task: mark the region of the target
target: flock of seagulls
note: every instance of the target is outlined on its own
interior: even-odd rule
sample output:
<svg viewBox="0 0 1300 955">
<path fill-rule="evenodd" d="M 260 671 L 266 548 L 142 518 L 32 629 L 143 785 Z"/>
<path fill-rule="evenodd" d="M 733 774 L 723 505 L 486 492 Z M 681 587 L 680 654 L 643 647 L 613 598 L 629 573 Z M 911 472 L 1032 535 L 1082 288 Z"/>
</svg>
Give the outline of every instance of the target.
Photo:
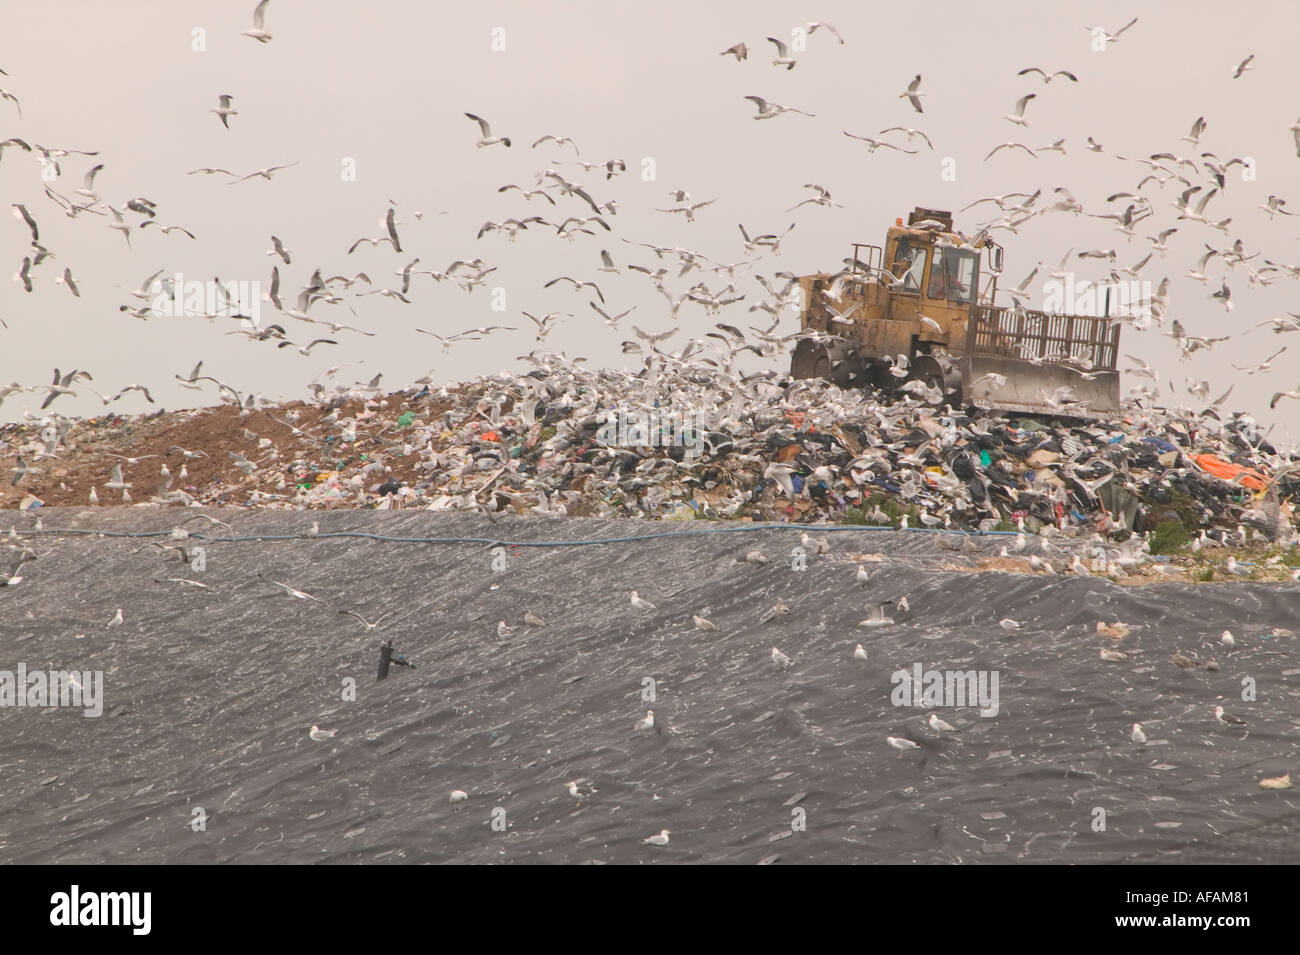
<svg viewBox="0 0 1300 955">
<path fill-rule="evenodd" d="M 608 247 L 591 254 L 593 276 L 576 271 L 543 283 L 542 292 L 564 283 L 574 294 L 590 293 L 589 307 L 615 332 L 638 306 L 629 302 L 612 309 L 605 277 L 643 274 L 666 303 L 667 318 L 679 321 L 689 307 L 711 317 L 733 307 L 768 314 L 772 322 L 723 336 L 730 348 L 719 357 L 728 364 L 745 352 L 776 359 L 801 339 L 827 333 L 777 333 L 780 322 L 793 319 L 800 298 L 792 272 L 777 268 L 763 275 L 763 262 L 781 256 L 783 239 L 797 227 L 752 231 L 738 222 L 744 257 L 734 262 L 689 248 L 618 238 L 654 253 L 654 263 L 616 262 Z M 1085 148 L 1142 167 L 1136 184 L 1120 180 L 1103 210 L 1087 208 L 1064 186 L 978 198 L 966 206 L 995 202 L 999 215 L 977 224 L 977 236 L 1020 235 L 1041 215 L 1060 214 L 1110 220 L 1127 245 L 1135 240 L 1138 227 L 1155 228 L 1162 209 L 1154 190 L 1175 188 L 1173 223 L 1155 229 L 1148 253 L 1126 263 L 1118 249 L 1084 250 L 1072 261 L 1067 253 L 1052 277 L 1068 275 L 1079 260 L 1101 261 L 1112 281 L 1146 278 L 1191 229 L 1233 233 L 1233 217 L 1214 218 L 1211 203 L 1228 190 L 1228 173 L 1246 160 L 1204 151 L 1186 157 L 1168 149 L 1133 158 L 1115 154 L 1089 136 Z M 233 333 L 310 359 L 320 348 L 347 347 L 343 334 L 375 337 L 375 331 L 322 316 L 325 308 L 347 308 L 353 315 L 374 296 L 408 306 L 428 282 L 456 284 L 468 294 L 487 283 L 497 268 L 478 256 L 463 256 L 442 269 L 421 268 L 418 253 L 394 268 L 399 284 L 372 281 L 371 271 L 327 276 L 325 268 L 314 268 L 289 305 L 280 294 L 294 259 L 280 235 L 273 235 L 267 254 L 278 260 L 271 272 L 267 299 L 280 316 L 257 326 L 233 301 L 201 315 L 240 323 Z M 478 242 L 547 234 L 568 242 L 616 232 L 617 200 L 597 196 L 599 185 L 627 173 L 622 158 L 585 159 L 575 137 L 547 131 L 532 138 L 530 152 L 544 148 L 569 151 L 573 157 L 536 170 L 531 187 L 510 181 L 497 189 L 556 210 L 552 215 L 517 215 L 485 222 L 476 232 Z M 0 145 L 36 155 L 45 169 L 85 156 L 93 162 L 70 195 L 47 182 L 41 188 L 62 213 L 74 219 L 105 218 L 131 247 L 133 231 L 194 239 L 196 232 L 182 225 L 159 223 L 157 204 L 142 195 L 111 203 L 99 191 L 106 167 L 96 151 L 50 148 L 13 136 Z M 1235 275 L 1240 272 L 1252 289 L 1300 276 L 1300 267 L 1251 248 L 1243 236 L 1225 246 L 1200 238 L 1196 264 L 1186 277 L 1211 286 L 1206 297 L 1229 313 L 1240 307 Z M 827 55 L 821 36 L 842 47 L 847 39 L 827 21 L 807 21 L 791 31 L 790 39 L 768 34 L 778 74 L 791 73 L 805 57 Z M 1211 349 L 1233 335 L 1192 336 L 1172 314 L 1168 276 L 1145 310 L 1130 320 L 1139 329 L 1153 324 L 1176 343 L 1184 358 Z M 707 336 L 671 353 L 657 347 L 673 331 L 650 329 L 622 342 L 622 350 L 647 362 L 717 362 L 706 353 Z M 870 136 L 843 129 L 843 135 L 866 145 L 869 155 L 882 149 L 907 155 L 936 150 L 934 137 L 925 129 L 895 123 Z M 36 292 L 45 261 L 55 256 L 42 242 L 38 223 L 27 203 L 13 203 L 14 211 L 31 233 L 31 244 L 14 277 L 25 292 Z M 354 238 L 345 251 L 405 253 L 397 203 L 389 202 L 378 234 Z M 517 313 L 533 324 L 537 343 L 578 318 L 579 308 L 524 303 Z M 694 199 L 686 189 L 670 189 L 671 204 L 654 208 L 689 225 L 717 214 L 719 196 Z M 437 339 L 445 350 L 519 328 L 515 322 L 464 330 L 416 329 Z M 1018 77 L 1040 81 L 1043 89 L 1087 86 L 1077 70 L 1034 65 L 1015 71 Z M 295 160 L 243 173 L 208 165 L 189 170 L 189 175 L 224 178 L 231 185 L 273 177 L 301 163 Z M 844 207 L 822 183 L 809 182 L 787 211 L 798 214 Z M 1036 158 L 1047 151 L 1066 152 L 1065 139 L 1042 146 L 1007 140 L 982 155 L 986 163 L 1009 151 Z M 483 114 L 463 113 L 477 128 L 476 148 L 511 147 L 512 137 L 497 132 Z M 755 119 L 772 119 L 788 113 L 814 118 L 816 113 L 750 94 Z M 918 72 L 898 95 L 916 116 L 927 116 L 923 101 L 940 93 L 925 87 Z M 1003 282 L 1001 291 L 1018 307 L 1032 300 L 1041 262 L 1018 285 Z M 1003 119 L 1025 130 L 1041 93 L 1024 92 Z M 264 45 L 272 41 L 266 0 L 254 8 L 251 28 L 241 35 Z M 210 110 L 233 136 L 238 134 L 234 96 L 223 92 Z M 1138 22 L 1136 17 L 1120 28 L 1086 27 L 1095 40 L 1107 44 L 1129 39 Z M 51 281 L 79 298 L 88 293 L 71 264 Z M 132 296 L 146 303 L 167 288 L 158 269 Z M 1300 312 L 1267 319 L 1276 334 L 1300 329 Z M 1272 194 L 1260 209 L 1270 218 L 1290 216 L 1284 196 Z M 1211 126 L 1202 115 L 1183 139 L 1198 149 Z M 1132 391 L 1135 400 L 1157 401 L 1158 375 Z M 1231 70 L 1235 81 L 1261 68 L 1252 53 Z M 739 64 L 748 60 L 749 45 L 740 41 L 720 52 Z M 327 330 L 299 341 L 290 329 L 298 322 Z M 146 321 L 151 315 L 146 304 L 128 304 L 118 310 Z M 1295 397 L 1299 388 L 1274 391 L 1271 406 Z M 848 272 L 841 269 L 824 295 L 834 296 Z M 694 273 L 695 282 L 674 290 L 669 281 Z M 848 311 L 836 318 L 837 328 L 847 328 L 854 319 Z M 565 171 L 567 164 L 596 179 L 585 181 Z M 1071 407 L 1071 394 L 1053 398 L 1063 411 Z M 742 287 L 741 280 L 753 280 L 761 295 Z M 222 400 L 234 398 L 234 389 L 217 389 Z M 1271 370 L 1267 359 L 1254 373 Z"/>
</svg>

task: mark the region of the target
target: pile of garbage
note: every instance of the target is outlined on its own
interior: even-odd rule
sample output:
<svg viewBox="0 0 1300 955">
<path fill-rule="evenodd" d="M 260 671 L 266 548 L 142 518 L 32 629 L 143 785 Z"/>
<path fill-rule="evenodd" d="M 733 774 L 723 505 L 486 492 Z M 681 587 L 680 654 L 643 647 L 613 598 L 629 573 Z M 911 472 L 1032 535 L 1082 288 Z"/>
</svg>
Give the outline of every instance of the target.
<svg viewBox="0 0 1300 955">
<path fill-rule="evenodd" d="M 587 369 L 560 356 L 545 355 L 531 374 L 490 376 L 439 389 L 424 387 L 386 395 L 344 389 L 313 403 L 294 402 L 262 409 L 223 407 L 129 419 L 53 419 L 3 428 L 0 451 L 17 474 L 20 456 L 29 472 L 5 490 L 5 507 L 97 501 L 138 503 L 251 505 L 276 508 L 399 507 L 571 516 L 858 523 L 984 531 L 1046 525 L 1104 533 L 1149 532 L 1290 541 L 1296 532 L 1291 501 L 1300 489 L 1298 457 L 1281 453 L 1257 432 L 1250 417 L 1131 406 L 1115 421 L 1051 420 L 937 408 L 907 396 L 891 403 L 823 381 L 737 375 L 691 365 L 651 362 L 639 373 Z M 124 465 L 126 477 L 110 482 L 112 465 Z"/>
</svg>

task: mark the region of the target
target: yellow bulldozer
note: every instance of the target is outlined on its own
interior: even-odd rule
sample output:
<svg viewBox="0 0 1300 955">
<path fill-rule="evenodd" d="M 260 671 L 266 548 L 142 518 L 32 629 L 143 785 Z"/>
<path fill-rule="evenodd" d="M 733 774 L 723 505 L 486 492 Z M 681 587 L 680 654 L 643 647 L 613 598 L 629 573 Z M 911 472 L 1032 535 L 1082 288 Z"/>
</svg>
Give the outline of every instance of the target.
<svg viewBox="0 0 1300 955">
<path fill-rule="evenodd" d="M 995 304 L 1004 250 L 983 231 L 972 240 L 954 231 L 951 212 L 915 207 L 905 226 L 901 217 L 888 231 L 884 247 L 855 243 L 844 268 L 835 274 L 820 273 L 799 278 L 804 300 L 801 338 L 792 356 L 792 378 L 826 377 L 843 387 L 871 387 L 890 395 L 904 389 L 933 395 L 932 388 L 953 407 L 971 406 L 997 411 L 1088 418 L 1105 418 L 1119 412 L 1118 349 L 1120 322 L 1107 316 L 1055 314 Z"/>
</svg>

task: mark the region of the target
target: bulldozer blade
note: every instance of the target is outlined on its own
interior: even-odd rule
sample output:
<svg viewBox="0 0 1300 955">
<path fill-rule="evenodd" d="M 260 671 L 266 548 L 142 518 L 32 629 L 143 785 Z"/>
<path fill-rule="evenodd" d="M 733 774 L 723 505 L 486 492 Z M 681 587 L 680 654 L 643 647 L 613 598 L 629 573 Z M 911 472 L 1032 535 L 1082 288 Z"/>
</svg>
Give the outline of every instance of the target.
<svg viewBox="0 0 1300 955">
<path fill-rule="evenodd" d="M 1036 364 L 1022 359 L 991 356 L 967 355 L 961 359 L 962 389 L 966 402 L 981 409 L 1094 419 L 1107 418 L 1119 413 L 1119 373 L 1115 371 L 1104 372 L 1089 380 L 1069 366 L 1049 363 Z M 1002 376 L 1006 382 L 995 381 L 990 375 Z M 1060 401 L 1067 396 L 1070 402 L 1063 408 Z"/>
</svg>

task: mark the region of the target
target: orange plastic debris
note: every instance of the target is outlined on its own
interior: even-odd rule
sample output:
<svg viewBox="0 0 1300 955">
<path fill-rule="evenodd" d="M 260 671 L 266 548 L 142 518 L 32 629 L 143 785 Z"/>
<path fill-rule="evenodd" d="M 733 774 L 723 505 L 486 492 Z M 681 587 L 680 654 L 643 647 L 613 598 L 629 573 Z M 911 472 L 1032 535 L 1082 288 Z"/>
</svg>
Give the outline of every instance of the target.
<svg viewBox="0 0 1300 955">
<path fill-rule="evenodd" d="M 1204 471 L 1224 481 L 1240 483 L 1243 487 L 1258 491 L 1263 490 L 1267 487 L 1267 478 L 1256 471 L 1242 467 L 1209 454 L 1194 456 L 1193 461 Z"/>
</svg>

